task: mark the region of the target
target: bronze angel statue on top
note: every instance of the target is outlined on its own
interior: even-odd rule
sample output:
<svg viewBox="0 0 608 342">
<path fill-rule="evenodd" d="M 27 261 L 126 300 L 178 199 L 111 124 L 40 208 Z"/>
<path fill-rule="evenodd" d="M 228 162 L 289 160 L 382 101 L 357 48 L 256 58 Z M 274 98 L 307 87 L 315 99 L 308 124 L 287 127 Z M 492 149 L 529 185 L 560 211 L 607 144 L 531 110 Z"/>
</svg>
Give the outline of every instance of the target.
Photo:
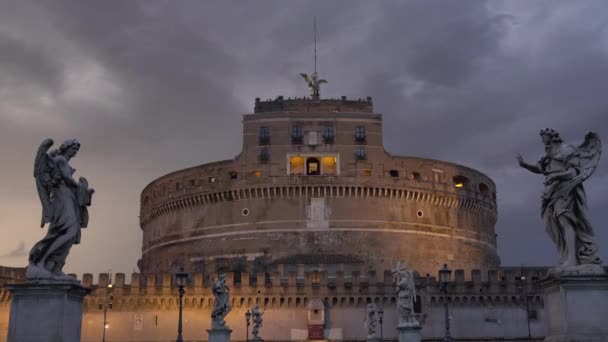
<svg viewBox="0 0 608 342">
<path fill-rule="evenodd" d="M 72 245 L 80 243 L 81 229 L 87 227 L 88 221 L 88 214 L 87 207 L 91 205 L 91 201 L 94 190 L 89 188 L 87 180 L 81 176 L 77 182 L 73 177 L 74 169 L 69 165 L 69 161 L 76 156 L 81 144 L 75 139 L 67 140 L 57 149 L 48 152 L 54 142 L 50 139 L 46 139 L 41 143 L 36 155 L 34 167 L 34 175 L 38 193 L 42 206 L 41 228 L 49 224 L 46 236 L 33 246 L 29 255 L 29 265 L 26 271 L 27 280 L 75 281 L 70 277 L 66 276 L 62 270 Z"/>
<path fill-rule="evenodd" d="M 555 274 L 591 274 L 604 273 L 601 265 L 602 261 L 597 254 L 598 249 L 595 240 L 594 230 L 591 224 L 583 182 L 593 174 L 599 162 L 602 146 L 599 136 L 593 132 L 587 133 L 583 143 L 577 147 L 564 142 L 557 131 L 548 128 L 540 131 L 540 135 L 545 147 L 545 155 L 535 164 L 527 164 L 520 155 L 516 155 L 520 166 L 534 173 L 541 174 L 545 177 L 541 211 L 547 233 L 556 245 L 559 253 L 559 265 L 549 272 Z"/>
<path fill-rule="evenodd" d="M 302 73 L 300 74 L 305 80 L 307 82 L 311 95 L 312 99 L 319 99 L 320 93 L 320 84 L 326 83 L 328 82 L 324 79 L 318 79 L 318 74 L 316 71 L 310 76 L 306 75 L 308 74 Z"/>
</svg>

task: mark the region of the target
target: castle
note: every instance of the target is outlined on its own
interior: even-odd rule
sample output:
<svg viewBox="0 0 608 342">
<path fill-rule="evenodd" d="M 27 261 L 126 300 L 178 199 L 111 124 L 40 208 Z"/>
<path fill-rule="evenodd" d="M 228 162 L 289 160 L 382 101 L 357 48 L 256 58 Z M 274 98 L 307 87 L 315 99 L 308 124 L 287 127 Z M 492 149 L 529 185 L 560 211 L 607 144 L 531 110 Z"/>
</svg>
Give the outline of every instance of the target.
<svg viewBox="0 0 608 342">
<path fill-rule="evenodd" d="M 254 113 L 243 116 L 242 152 L 233 159 L 206 164 L 170 173 L 151 182 L 141 193 L 140 223 L 143 234 L 142 256 L 138 263 L 141 273 L 134 273 L 127 284 L 124 274 L 100 274 L 95 283 L 91 274 L 84 274 L 82 284 L 94 290 L 85 300 L 81 341 L 99 341 L 105 328 L 107 341 L 168 341 L 176 338 L 178 299 L 175 274 L 182 266 L 190 276 L 184 299 L 184 338 L 188 341 L 205 341 L 213 302 L 209 283 L 220 273 L 226 273 L 233 309 L 227 317 L 234 341 L 246 341 L 245 312 L 256 304 L 266 309 L 261 334 L 268 341 L 323 339 L 336 340 L 365 340 L 364 321 L 366 303 L 374 302 L 385 311 L 383 330 L 385 339 L 397 338 L 394 286 L 391 269 L 395 261 L 402 260 L 416 273 L 416 314 L 423 327 L 422 338 L 440 340 L 444 332 L 444 302 L 449 302 L 452 320 L 452 336 L 461 340 L 525 339 L 530 335 L 542 339 L 547 331 L 541 295 L 534 284 L 547 270 L 543 268 L 502 268 L 496 250 L 496 190 L 492 179 L 473 169 L 447 162 L 414 157 L 396 157 L 384 150 L 382 135 L 382 115 L 374 112 L 371 98 L 355 100 L 307 98 L 285 99 L 280 96 L 273 100 L 255 100 Z M 8 291 L 0 289 L 0 341 L 5 337 L 11 298 Z M 445 263 L 455 270 L 446 295 L 440 291 L 436 275 Z M 3 268 L 0 281 L 6 283 L 23 281 L 21 270 Z M 104 329 L 104 310 L 109 323 Z"/>
</svg>

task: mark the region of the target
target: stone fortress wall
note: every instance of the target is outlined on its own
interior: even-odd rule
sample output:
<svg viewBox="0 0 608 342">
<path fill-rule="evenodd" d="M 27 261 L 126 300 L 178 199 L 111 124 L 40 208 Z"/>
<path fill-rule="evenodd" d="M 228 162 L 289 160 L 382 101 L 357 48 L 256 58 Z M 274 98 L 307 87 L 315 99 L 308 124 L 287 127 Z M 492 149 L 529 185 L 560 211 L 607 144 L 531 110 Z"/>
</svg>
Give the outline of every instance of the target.
<svg viewBox="0 0 608 342">
<path fill-rule="evenodd" d="M 320 319 L 325 325 L 325 335 L 330 340 L 364 340 L 366 335 L 363 325 L 366 303 L 374 302 L 385 310 L 383 331 L 386 339 L 396 339 L 396 316 L 393 278 L 391 271 L 359 273 L 305 272 L 302 264 L 296 272 L 265 274 L 227 272 L 227 283 L 231 292 L 232 311 L 227 317 L 227 324 L 233 330 L 232 340 L 245 341 L 245 312 L 256 304 L 266 310 L 261 336 L 270 341 L 306 340 L 308 323 Z M 449 285 L 449 295 L 442 293 L 436 278 L 430 275 L 416 278 L 417 316 L 423 327 L 422 338 L 442 338 L 444 330 L 444 301 L 449 302 L 453 337 L 466 340 L 519 339 L 527 336 L 526 305 L 530 310 L 531 335 L 538 337 L 546 334 L 543 300 L 533 283 L 546 273 L 545 268 L 504 268 L 483 273 L 477 269 L 465 276 L 465 270 L 456 270 Z M 177 329 L 178 297 L 174 275 L 166 273 L 160 275 L 132 273 L 130 284 L 126 283 L 124 273 L 113 276 L 112 287 L 106 298 L 110 276 L 106 273 L 99 275 L 95 284 L 92 274 L 84 274 L 82 284 L 93 289 L 92 293 L 84 299 L 82 342 L 100 341 L 103 324 L 103 306 L 107 299 L 113 304 L 108 309 L 107 341 L 169 341 L 175 338 Z M 210 287 L 210 278 L 202 273 L 191 274 L 184 299 L 184 336 L 186 341 L 202 341 L 207 339 L 205 330 L 211 326 L 210 314 L 214 305 Z M 8 317 L 10 294 L 3 288 L 0 292 L 0 317 Z M 520 277 L 522 270 L 527 275 L 525 282 Z"/>
<path fill-rule="evenodd" d="M 421 274 L 433 273 L 447 262 L 454 268 L 485 271 L 499 267 L 494 226 L 497 218 L 495 186 L 492 180 L 478 171 L 452 163 L 421 158 L 391 156 L 382 145 L 382 116 L 373 112 L 371 99 L 355 101 L 337 100 L 279 99 L 267 101 L 256 101 L 255 113 L 243 116 L 243 149 L 235 159 L 206 164 L 170 173 L 152 182 L 142 191 L 140 220 L 143 236 L 142 258 L 139 263 L 140 271 L 148 273 L 175 272 L 181 264 L 189 271 L 216 272 L 213 263 L 234 271 L 272 271 L 272 265 L 279 263 L 316 263 L 321 259 L 336 263 L 352 264 L 346 270 L 358 270 L 364 265 L 372 269 L 390 268 L 396 259 L 402 259 Z M 290 161 L 294 157 L 334 158 L 335 164 L 328 168 L 332 172 L 309 176 L 294 171 Z M 329 127 L 334 131 L 330 142 L 323 141 L 323 131 Z M 357 127 L 364 127 L 365 135 L 359 142 L 354 138 Z M 294 141 L 293 126 L 302 127 L 300 141 Z M 261 127 L 268 127 L 270 134 L 264 142 L 260 136 Z M 244 263 L 258 260 L 255 270 L 244 267 Z M 357 149 L 364 149 L 364 158 L 356 157 Z M 261 162 L 260 153 L 267 153 L 267 158 Z"/>
</svg>

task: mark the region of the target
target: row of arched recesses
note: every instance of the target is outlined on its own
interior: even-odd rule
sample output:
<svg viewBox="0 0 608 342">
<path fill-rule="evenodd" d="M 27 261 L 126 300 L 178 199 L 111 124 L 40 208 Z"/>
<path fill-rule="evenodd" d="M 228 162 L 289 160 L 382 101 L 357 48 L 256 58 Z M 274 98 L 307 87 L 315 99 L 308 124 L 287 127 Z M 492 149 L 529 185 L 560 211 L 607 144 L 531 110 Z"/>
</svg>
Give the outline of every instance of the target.
<svg viewBox="0 0 608 342">
<path fill-rule="evenodd" d="M 519 295 L 505 296 L 507 295 L 499 296 L 491 296 L 448 296 L 447 299 L 448 304 L 457 306 L 460 305 L 464 306 L 473 305 L 514 305 L 518 306 L 526 303 L 526 299 Z M 442 296 L 431 296 L 430 302 L 431 306 L 437 304 L 442 305 L 445 303 L 446 297 Z M 533 305 L 543 305 L 543 301 L 541 296 L 528 296 L 528 304 Z"/>
<path fill-rule="evenodd" d="M 257 304 L 262 307 L 271 308 L 280 308 L 284 307 L 297 308 L 306 308 L 309 302 L 309 298 L 297 296 L 277 297 L 244 297 L 236 296 L 231 299 L 231 304 L 233 308 L 250 308 Z M 145 297 L 120 298 L 115 297 L 113 308 L 115 310 L 148 309 L 167 310 L 172 310 L 178 308 L 178 299 L 175 297 Z M 390 305 L 394 306 L 396 301 L 396 297 L 378 296 L 336 296 L 332 297 L 325 297 L 324 302 L 327 307 L 363 307 L 368 303 L 374 302 L 379 305 L 387 306 Z M 184 296 L 183 307 L 187 309 L 212 309 L 214 305 L 214 301 L 213 297 L 196 297 Z M 84 299 L 84 306 L 86 310 L 99 310 L 100 304 L 103 310 L 104 297 Z M 422 307 L 420 296 L 417 296 L 417 301 L 416 312 L 420 312 Z"/>
<path fill-rule="evenodd" d="M 492 214 L 496 213 L 494 207 L 491 203 L 481 200 L 448 196 L 422 191 L 414 191 L 396 188 L 357 186 L 301 185 L 303 186 L 277 186 L 242 188 L 233 190 L 210 193 L 198 194 L 164 203 L 142 214 L 142 224 L 146 224 L 150 220 L 156 217 L 181 208 L 232 201 L 255 199 L 280 198 L 327 197 L 381 198 L 420 201 L 440 206 L 449 207 L 459 206 L 465 209 L 477 212 L 487 210 Z"/>
</svg>

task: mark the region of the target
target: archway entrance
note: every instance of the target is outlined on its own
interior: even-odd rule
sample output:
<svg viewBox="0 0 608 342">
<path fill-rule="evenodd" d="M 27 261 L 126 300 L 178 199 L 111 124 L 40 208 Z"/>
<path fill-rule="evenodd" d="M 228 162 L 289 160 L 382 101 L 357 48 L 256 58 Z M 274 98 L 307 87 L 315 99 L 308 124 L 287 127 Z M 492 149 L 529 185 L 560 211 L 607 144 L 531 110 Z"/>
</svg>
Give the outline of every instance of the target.
<svg viewBox="0 0 608 342">
<path fill-rule="evenodd" d="M 319 175 L 320 173 L 320 164 L 318 159 L 316 158 L 308 158 L 306 161 L 306 174 L 309 175 Z"/>
</svg>

